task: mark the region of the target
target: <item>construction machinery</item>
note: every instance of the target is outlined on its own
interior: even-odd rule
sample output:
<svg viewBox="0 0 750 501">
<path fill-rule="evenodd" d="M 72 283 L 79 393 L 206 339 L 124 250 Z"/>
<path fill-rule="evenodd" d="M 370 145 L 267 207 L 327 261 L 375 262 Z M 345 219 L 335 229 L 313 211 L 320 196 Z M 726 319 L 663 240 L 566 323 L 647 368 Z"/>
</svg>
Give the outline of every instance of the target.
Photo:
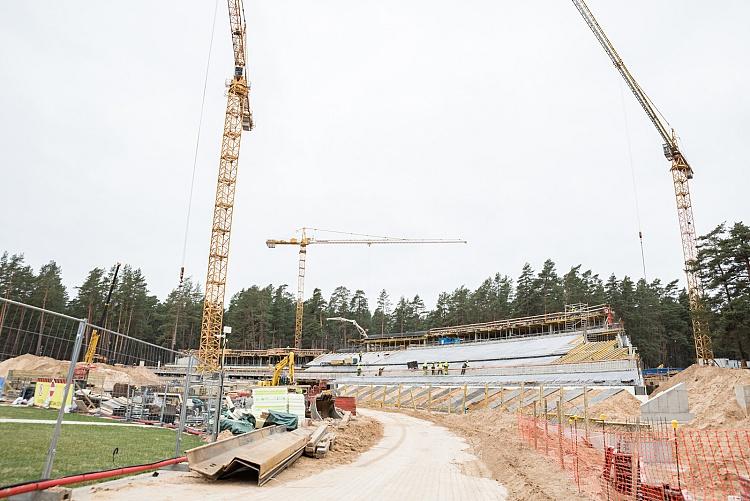
<svg viewBox="0 0 750 501">
<path fill-rule="evenodd" d="M 111 302 L 111 298 L 116 284 L 118 274 L 121 264 L 116 262 L 116 264 L 113 275 L 100 319 L 97 325 L 100 327 L 104 327 L 106 320 L 108 310 Z M 100 336 L 98 328 L 95 327 L 92 331 L 88 346 L 84 358 L 84 363 L 89 365 L 93 363 L 96 357 L 96 352 Z"/>
<path fill-rule="evenodd" d="M 349 319 L 342 317 L 330 317 L 325 320 L 330 321 L 337 321 L 351 323 L 357 330 L 359 332 L 363 339 L 367 339 L 368 337 L 366 330 L 359 325 L 354 319 Z"/>
<path fill-rule="evenodd" d="M 571 0 L 619 72 L 663 140 L 663 151 L 666 158 L 670 161 L 680 229 L 696 353 L 698 364 L 710 365 L 714 360 L 703 292 L 697 268 L 697 255 L 696 234 L 689 185 L 689 181 L 693 176 L 693 171 L 680 149 L 675 131 L 658 111 L 656 107 L 648 97 L 625 65 L 611 42 L 589 9 L 584 0 Z"/>
<path fill-rule="evenodd" d="M 241 136 L 243 131 L 250 131 L 254 125 L 249 103 L 249 83 L 246 77 L 246 25 L 242 0 L 228 0 L 228 9 L 234 57 L 234 75 L 228 85 L 226 109 L 212 226 L 201 330 L 199 353 L 200 364 L 199 369 L 203 372 L 213 372 L 219 369 L 220 340 L 222 326 L 230 240 L 235 194 Z"/>
<path fill-rule="evenodd" d="M 278 245 L 299 245 L 298 282 L 295 322 L 294 349 L 298 350 L 301 348 L 304 299 L 304 280 L 306 265 L 306 249 L 309 244 L 362 244 L 366 245 L 381 244 L 435 244 L 466 243 L 466 240 L 454 239 L 411 239 L 376 236 L 316 229 L 303 227 L 300 231 L 301 239 L 293 238 L 286 240 L 267 240 L 266 243 L 269 248 L 274 248 Z M 334 233 L 366 237 L 362 239 L 317 239 L 306 234 L 308 230 L 324 231 Z"/>
<path fill-rule="evenodd" d="M 271 381 L 271 386 L 278 386 L 281 380 L 281 377 L 284 369 L 287 368 L 289 377 L 289 384 L 294 384 L 295 380 L 294 355 L 294 351 L 290 351 L 287 355 L 276 364 Z"/>
</svg>

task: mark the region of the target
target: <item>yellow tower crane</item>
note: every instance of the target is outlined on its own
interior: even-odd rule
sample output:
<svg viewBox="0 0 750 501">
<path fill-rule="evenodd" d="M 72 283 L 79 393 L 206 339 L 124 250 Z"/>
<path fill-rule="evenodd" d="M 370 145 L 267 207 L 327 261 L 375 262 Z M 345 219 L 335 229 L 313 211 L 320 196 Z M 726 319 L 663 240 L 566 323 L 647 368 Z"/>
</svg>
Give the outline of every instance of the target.
<svg viewBox="0 0 750 501">
<path fill-rule="evenodd" d="M 675 132 L 661 115 L 627 68 L 612 44 L 586 4 L 584 0 L 571 0 L 621 75 L 663 140 L 663 150 L 666 158 L 670 161 L 677 206 L 688 291 L 697 360 L 699 364 L 712 364 L 714 359 L 709 330 L 703 292 L 696 265 L 697 254 L 696 235 L 689 185 L 689 181 L 693 176 L 693 170 L 680 150 Z"/>
<path fill-rule="evenodd" d="M 293 238 L 289 240 L 267 240 L 266 243 L 269 248 L 273 248 L 279 245 L 299 245 L 298 280 L 298 286 L 296 304 L 294 349 L 298 350 L 301 348 L 304 299 L 304 280 L 306 265 L 306 249 L 309 244 L 362 244 L 366 245 L 379 244 L 435 244 L 466 243 L 466 240 L 454 239 L 412 239 L 385 237 L 339 232 L 330 232 L 343 234 L 367 237 L 363 239 L 317 239 L 307 235 L 307 230 L 316 230 L 316 228 L 301 228 L 301 239 Z"/>
<path fill-rule="evenodd" d="M 228 86 L 227 101 L 212 226 L 199 350 L 200 370 L 204 372 L 216 371 L 219 367 L 219 361 L 229 249 L 240 145 L 242 131 L 250 131 L 254 125 L 249 104 L 249 83 L 246 78 L 246 25 L 242 0 L 228 0 L 228 9 L 234 56 L 234 75 Z"/>
</svg>

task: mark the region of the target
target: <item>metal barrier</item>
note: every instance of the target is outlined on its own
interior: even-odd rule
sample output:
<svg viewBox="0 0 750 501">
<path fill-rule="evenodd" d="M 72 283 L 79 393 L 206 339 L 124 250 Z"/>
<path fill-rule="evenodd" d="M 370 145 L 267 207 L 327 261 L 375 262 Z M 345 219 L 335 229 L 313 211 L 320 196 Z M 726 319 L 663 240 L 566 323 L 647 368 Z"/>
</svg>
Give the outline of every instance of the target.
<svg viewBox="0 0 750 501">
<path fill-rule="evenodd" d="M 190 419 L 196 406 L 191 396 L 191 383 L 196 377 L 193 358 L 181 353 L 63 314 L 0 298 L 0 360 L 8 371 L 0 395 L 17 405 L 0 407 L 0 431 L 3 437 L 3 452 L 0 456 L 0 485 L 77 474 L 129 465 L 146 463 L 180 456 L 185 446 L 199 445 L 196 438 L 182 436 L 188 422 L 208 421 L 203 415 L 199 420 Z M 149 369 L 167 363 L 176 363 L 181 357 L 188 364 L 184 375 L 165 380 L 157 376 Z M 90 364 L 80 362 L 95 329 L 99 335 L 95 362 Z M 29 402 L 36 406 L 53 410 L 31 410 L 26 408 Z M 13 362 L 8 359 L 23 355 L 50 358 L 22 357 Z"/>
<path fill-rule="evenodd" d="M 578 419 L 548 420 L 542 417 L 518 415 L 519 431 L 524 440 L 535 450 L 550 457 L 573 478 L 580 491 L 599 499 L 636 499 L 646 501 L 710 500 L 750 499 L 750 430 L 689 430 L 663 423 L 655 425 L 632 423 L 625 429 L 611 427 L 603 423 L 594 423 L 586 429 Z"/>
</svg>

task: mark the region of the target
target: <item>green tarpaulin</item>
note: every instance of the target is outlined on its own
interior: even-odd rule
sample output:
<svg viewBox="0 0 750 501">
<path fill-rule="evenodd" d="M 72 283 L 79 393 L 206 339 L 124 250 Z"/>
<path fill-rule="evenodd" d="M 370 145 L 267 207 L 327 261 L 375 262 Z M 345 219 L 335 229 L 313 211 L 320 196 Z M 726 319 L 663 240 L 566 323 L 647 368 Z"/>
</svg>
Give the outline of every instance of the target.
<svg viewBox="0 0 750 501">
<path fill-rule="evenodd" d="M 268 426 L 277 425 L 284 425 L 287 429 L 289 431 L 295 430 L 298 426 L 298 416 L 296 415 L 283 412 L 275 411 L 269 411 L 268 416 L 265 420 L 264 427 Z"/>
</svg>

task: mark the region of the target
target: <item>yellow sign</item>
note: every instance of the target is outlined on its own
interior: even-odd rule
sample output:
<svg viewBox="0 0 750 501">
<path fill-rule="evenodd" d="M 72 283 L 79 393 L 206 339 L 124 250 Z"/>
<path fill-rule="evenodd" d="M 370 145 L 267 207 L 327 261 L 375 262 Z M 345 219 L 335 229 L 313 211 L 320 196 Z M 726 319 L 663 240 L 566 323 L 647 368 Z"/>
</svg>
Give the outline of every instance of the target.
<svg viewBox="0 0 750 501">
<path fill-rule="evenodd" d="M 53 382 L 36 382 L 35 386 L 34 403 L 35 406 L 46 407 L 48 402 L 49 408 L 59 409 L 61 406 L 66 384 L 62 383 L 57 383 Z M 71 406 L 73 398 L 73 388 L 71 388 L 68 393 L 68 397 L 66 402 L 66 406 Z"/>
</svg>

